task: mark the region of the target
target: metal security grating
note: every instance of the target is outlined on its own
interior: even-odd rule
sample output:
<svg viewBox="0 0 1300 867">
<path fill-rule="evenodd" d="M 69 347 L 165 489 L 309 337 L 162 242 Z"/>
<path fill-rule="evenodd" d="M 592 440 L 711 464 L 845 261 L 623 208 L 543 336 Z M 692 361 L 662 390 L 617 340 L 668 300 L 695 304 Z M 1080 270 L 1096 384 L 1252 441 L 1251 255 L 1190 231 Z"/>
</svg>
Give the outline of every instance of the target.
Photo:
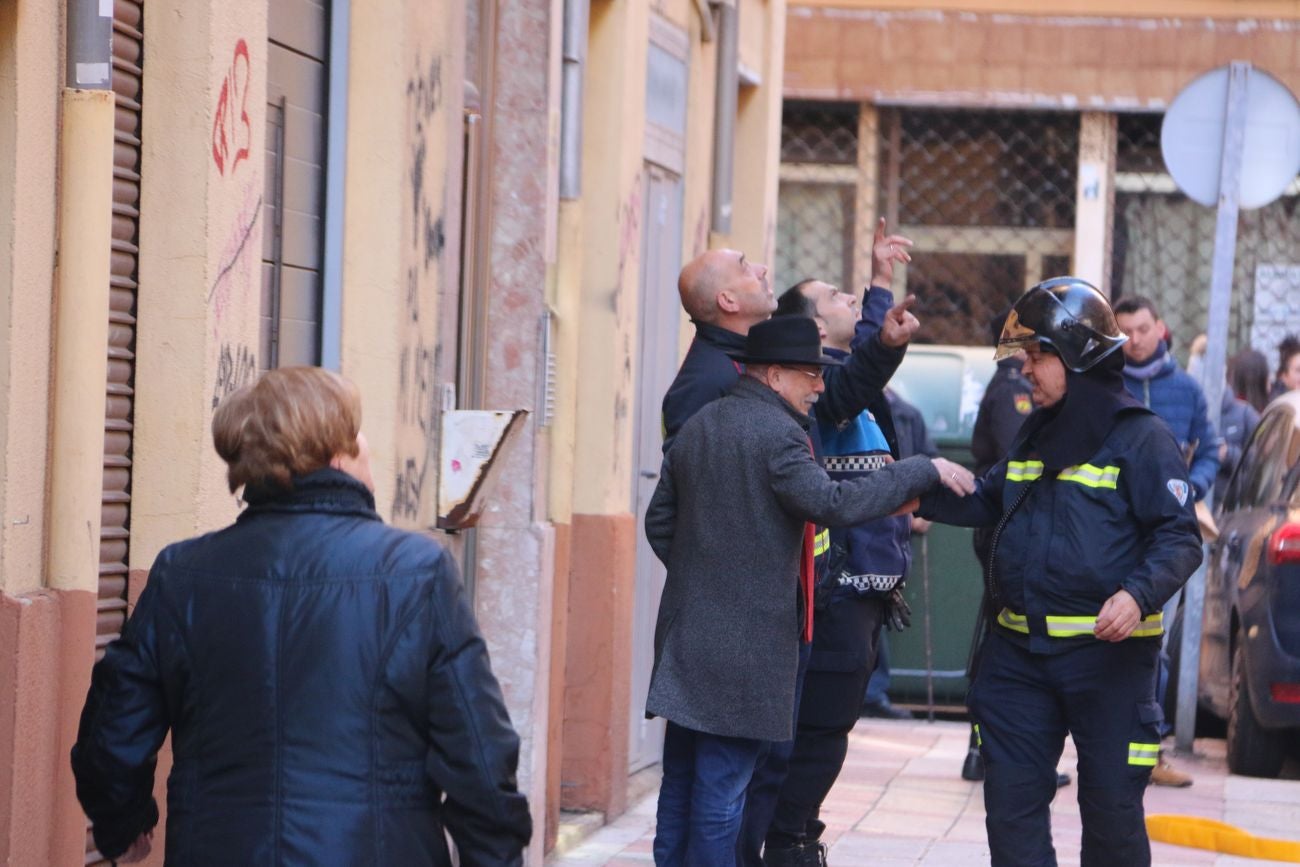
<svg viewBox="0 0 1300 867">
<path fill-rule="evenodd" d="M 856 165 L 858 152 L 858 126 L 859 106 L 854 103 L 787 101 L 783 107 L 781 147 L 781 163 L 847 165 Z"/>
<path fill-rule="evenodd" d="M 894 290 L 918 295 L 923 328 L 919 339 L 930 343 L 987 344 L 989 319 L 1012 303 L 1026 287 L 1047 277 L 1069 273 L 1073 248 L 1080 117 L 1072 112 L 892 108 L 792 101 L 784 105 L 781 180 L 778 206 L 776 283 L 783 287 L 810 276 L 854 287 L 854 253 L 859 253 L 858 276 L 865 281 L 861 253 L 869 246 L 872 226 L 857 224 L 874 213 L 885 216 L 892 230 L 909 236 L 915 243 L 910 267 L 896 269 Z"/>
<path fill-rule="evenodd" d="M 880 111 L 879 210 L 898 231 L 914 239 L 913 261 L 905 273 L 905 290 L 916 295 L 923 326 L 921 341 L 977 345 L 989 343 L 989 319 L 1010 305 L 1026 287 L 1048 277 L 1069 273 L 1074 238 L 1075 196 L 1080 121 L 1077 113 L 897 108 Z"/>
<path fill-rule="evenodd" d="M 1171 332 L 1174 352 L 1186 363 L 1191 341 L 1207 328 L 1216 211 L 1182 196 L 1166 171 L 1160 151 L 1161 114 L 1131 114 L 1118 117 L 1112 296 L 1117 297 L 1139 295 L 1152 299 Z M 1300 330 L 1300 186 L 1293 183 L 1282 197 L 1261 209 L 1240 211 L 1228 334 L 1228 353 L 1253 344 L 1275 365 L 1277 344 L 1286 333 Z"/>
<path fill-rule="evenodd" d="M 783 113 L 781 177 L 778 200 L 777 242 L 774 285 L 779 291 L 805 278 L 817 278 L 845 287 L 852 286 L 853 252 L 855 229 L 854 208 L 857 180 L 858 138 L 858 108 L 857 104 L 786 102 Z"/>
</svg>

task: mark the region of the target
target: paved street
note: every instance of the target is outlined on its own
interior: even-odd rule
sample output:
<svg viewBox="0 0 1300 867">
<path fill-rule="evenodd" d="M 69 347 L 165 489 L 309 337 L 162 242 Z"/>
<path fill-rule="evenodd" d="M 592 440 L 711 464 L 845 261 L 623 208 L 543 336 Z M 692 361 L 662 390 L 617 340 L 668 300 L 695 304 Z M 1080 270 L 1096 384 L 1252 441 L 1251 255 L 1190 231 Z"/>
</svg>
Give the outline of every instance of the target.
<svg viewBox="0 0 1300 867">
<path fill-rule="evenodd" d="M 984 815 L 980 786 L 960 780 L 959 769 L 967 748 L 966 724 L 863 720 L 852 735 L 848 760 L 821 818 L 828 823 L 829 863 L 835 867 L 923 865 L 958 867 L 989 864 L 983 821 Z M 1188 789 L 1148 788 L 1147 812 L 1199 816 L 1223 821 L 1260 836 L 1300 839 L 1300 783 L 1294 779 L 1263 780 L 1227 775 L 1223 740 L 1197 740 L 1195 757 L 1174 756 L 1174 765 L 1194 775 L 1196 783 Z M 654 791 L 635 804 L 625 815 L 547 862 L 554 867 L 644 867 L 651 862 L 655 801 Z M 1062 790 L 1053 807 L 1053 832 L 1061 865 L 1079 864 L 1080 822 L 1074 786 Z M 1153 862 L 1161 867 L 1192 865 L 1261 865 L 1274 863 L 1157 843 L 1153 845 Z M 1060 769 L 1073 771 L 1076 756 L 1068 741 Z M 1294 765 L 1286 775 L 1296 777 Z"/>
</svg>

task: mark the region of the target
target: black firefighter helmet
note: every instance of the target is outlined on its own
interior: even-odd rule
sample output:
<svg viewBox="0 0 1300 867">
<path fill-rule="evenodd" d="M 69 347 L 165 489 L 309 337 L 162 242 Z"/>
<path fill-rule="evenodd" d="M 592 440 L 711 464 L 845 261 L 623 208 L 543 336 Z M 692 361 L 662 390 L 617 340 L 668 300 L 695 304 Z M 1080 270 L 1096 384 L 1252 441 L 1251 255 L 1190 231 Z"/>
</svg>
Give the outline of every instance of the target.
<svg viewBox="0 0 1300 867">
<path fill-rule="evenodd" d="M 1105 297 L 1093 286 L 1079 278 L 1066 276 L 1046 280 L 1028 289 L 1013 306 L 1005 321 L 995 358 L 1002 359 L 1036 342 L 1049 347 L 1058 354 L 1067 368 L 1076 372 L 1086 371 L 1119 348 L 1128 339 L 1119 329 L 1113 312 Z"/>
</svg>

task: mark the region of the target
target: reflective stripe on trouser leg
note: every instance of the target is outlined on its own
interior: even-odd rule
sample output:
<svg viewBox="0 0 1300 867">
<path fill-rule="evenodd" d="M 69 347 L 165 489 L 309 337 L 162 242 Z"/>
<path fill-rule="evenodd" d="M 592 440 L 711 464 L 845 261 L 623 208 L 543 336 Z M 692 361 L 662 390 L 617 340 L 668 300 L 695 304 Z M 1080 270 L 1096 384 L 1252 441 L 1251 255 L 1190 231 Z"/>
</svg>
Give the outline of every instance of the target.
<svg viewBox="0 0 1300 867">
<path fill-rule="evenodd" d="M 1156 665 L 1159 643 L 1155 638 L 1116 642 L 1090 642 L 1056 662 L 1062 698 L 1078 756 L 1078 798 L 1083 828 L 1081 859 L 1082 867 L 1108 867 L 1119 864 L 1143 867 L 1151 863 L 1143 805 L 1146 786 L 1159 749 L 1160 709 L 1154 698 Z"/>
<path fill-rule="evenodd" d="M 1057 864 L 1051 838 L 1050 804 L 1056 793 L 1056 769 L 1066 737 L 1065 721 L 1045 670 L 1051 658 L 1033 655 L 995 632 L 983 644 L 980 666 L 968 700 L 973 720 L 977 720 L 985 769 L 984 793 L 990 853 L 993 867 L 1043 867 Z"/>
</svg>

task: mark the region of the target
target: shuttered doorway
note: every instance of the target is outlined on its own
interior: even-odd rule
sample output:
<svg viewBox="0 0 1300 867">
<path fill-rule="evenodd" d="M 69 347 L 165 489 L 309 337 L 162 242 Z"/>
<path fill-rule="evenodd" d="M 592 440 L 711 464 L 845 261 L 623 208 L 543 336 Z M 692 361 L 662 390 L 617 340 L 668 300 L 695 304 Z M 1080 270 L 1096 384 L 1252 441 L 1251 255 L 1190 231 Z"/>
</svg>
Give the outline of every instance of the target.
<svg viewBox="0 0 1300 867">
<path fill-rule="evenodd" d="M 127 612 L 127 594 L 136 305 L 140 184 L 142 45 L 142 0 L 114 0 L 112 82 L 116 103 L 108 354 L 100 558 L 95 653 L 98 660 L 107 644 L 120 634 Z M 85 864 L 107 865 L 94 847 L 88 828 Z"/>
</svg>

